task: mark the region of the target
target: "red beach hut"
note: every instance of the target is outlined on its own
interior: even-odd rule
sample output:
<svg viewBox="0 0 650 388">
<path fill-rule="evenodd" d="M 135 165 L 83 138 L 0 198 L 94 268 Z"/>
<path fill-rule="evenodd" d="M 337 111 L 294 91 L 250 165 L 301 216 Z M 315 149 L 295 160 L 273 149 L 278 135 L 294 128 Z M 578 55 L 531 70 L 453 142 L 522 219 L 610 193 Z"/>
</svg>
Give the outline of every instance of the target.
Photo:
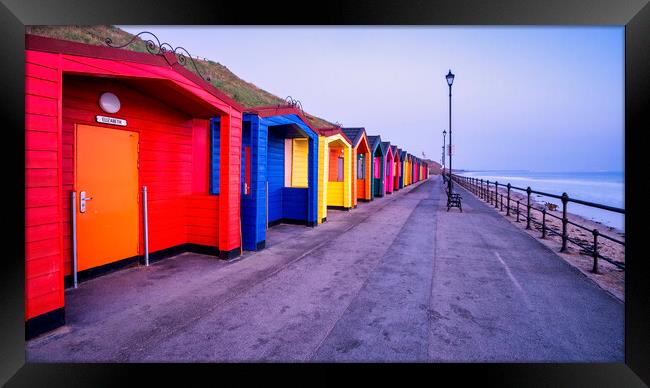
<svg viewBox="0 0 650 388">
<path fill-rule="evenodd" d="M 372 171 L 371 152 L 367 136 L 364 128 L 342 128 L 343 133 L 351 140 L 353 149 L 352 165 L 352 169 L 354 177 L 352 188 L 352 203 L 355 208 L 357 205 L 357 199 L 366 202 L 372 200 Z"/>
<path fill-rule="evenodd" d="M 172 52 L 143 53 L 27 35 L 25 56 L 26 196 L 26 282 L 25 317 L 27 338 L 64 324 L 64 284 L 130 263 L 185 251 L 196 251 L 228 258 L 240 254 L 240 210 L 241 106 L 178 62 L 183 59 Z M 220 117 L 220 163 L 210 165 L 210 118 Z M 210 169 L 218 169 L 220 176 L 219 195 L 209 195 Z"/>
</svg>

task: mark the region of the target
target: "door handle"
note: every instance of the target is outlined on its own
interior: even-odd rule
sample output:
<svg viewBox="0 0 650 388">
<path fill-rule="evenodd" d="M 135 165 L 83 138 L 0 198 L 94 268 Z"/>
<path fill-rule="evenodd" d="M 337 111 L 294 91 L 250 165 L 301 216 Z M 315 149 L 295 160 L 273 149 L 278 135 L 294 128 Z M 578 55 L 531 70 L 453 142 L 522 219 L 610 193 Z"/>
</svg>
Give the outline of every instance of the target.
<svg viewBox="0 0 650 388">
<path fill-rule="evenodd" d="M 88 197 L 85 191 L 81 191 L 79 196 L 80 200 L 80 208 L 79 206 L 80 213 L 85 213 L 86 211 L 86 201 L 91 200 L 92 200 L 92 197 Z"/>
</svg>

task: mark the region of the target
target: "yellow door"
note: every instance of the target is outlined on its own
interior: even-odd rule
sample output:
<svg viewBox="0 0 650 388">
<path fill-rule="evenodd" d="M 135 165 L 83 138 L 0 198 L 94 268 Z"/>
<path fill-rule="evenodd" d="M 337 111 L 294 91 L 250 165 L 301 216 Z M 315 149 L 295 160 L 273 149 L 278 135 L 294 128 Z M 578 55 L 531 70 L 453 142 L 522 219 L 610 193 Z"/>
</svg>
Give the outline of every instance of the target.
<svg viewBox="0 0 650 388">
<path fill-rule="evenodd" d="M 139 232 L 138 193 L 138 133 L 130 131 L 82 125 L 77 125 L 76 131 L 75 188 L 77 192 L 77 224 L 78 270 L 84 270 L 138 255 Z"/>
</svg>

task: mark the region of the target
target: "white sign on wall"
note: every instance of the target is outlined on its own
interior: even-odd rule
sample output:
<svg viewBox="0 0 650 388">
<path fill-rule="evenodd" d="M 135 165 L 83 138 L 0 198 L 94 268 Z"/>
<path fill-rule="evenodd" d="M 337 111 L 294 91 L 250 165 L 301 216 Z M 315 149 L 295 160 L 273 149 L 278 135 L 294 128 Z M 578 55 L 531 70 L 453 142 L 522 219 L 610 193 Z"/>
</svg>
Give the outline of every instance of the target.
<svg viewBox="0 0 650 388">
<path fill-rule="evenodd" d="M 97 115 L 95 120 L 99 123 L 116 125 L 121 126 L 127 126 L 127 121 L 123 119 L 116 118 L 105 116 Z"/>
</svg>

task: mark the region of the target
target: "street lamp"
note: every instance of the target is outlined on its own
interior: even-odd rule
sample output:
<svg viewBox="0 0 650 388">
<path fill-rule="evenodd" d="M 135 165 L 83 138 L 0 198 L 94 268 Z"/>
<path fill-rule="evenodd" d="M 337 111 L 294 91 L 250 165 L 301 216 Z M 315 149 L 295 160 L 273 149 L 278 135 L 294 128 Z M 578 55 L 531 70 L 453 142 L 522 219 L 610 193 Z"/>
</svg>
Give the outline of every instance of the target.
<svg viewBox="0 0 650 388">
<path fill-rule="evenodd" d="M 445 142 L 446 134 L 446 130 L 443 130 L 443 137 L 442 162 L 443 169 L 444 171 L 445 161 L 445 150 L 446 140 Z"/>
<path fill-rule="evenodd" d="M 449 168 L 448 193 L 448 202 L 452 194 L 452 137 L 451 114 L 451 97 L 452 95 L 451 90 L 455 75 L 451 73 L 450 69 L 446 76 L 446 80 L 448 84 L 449 88 L 449 129 L 450 129 L 449 133 L 450 137 L 449 152 L 449 157 L 450 161 Z"/>
</svg>

